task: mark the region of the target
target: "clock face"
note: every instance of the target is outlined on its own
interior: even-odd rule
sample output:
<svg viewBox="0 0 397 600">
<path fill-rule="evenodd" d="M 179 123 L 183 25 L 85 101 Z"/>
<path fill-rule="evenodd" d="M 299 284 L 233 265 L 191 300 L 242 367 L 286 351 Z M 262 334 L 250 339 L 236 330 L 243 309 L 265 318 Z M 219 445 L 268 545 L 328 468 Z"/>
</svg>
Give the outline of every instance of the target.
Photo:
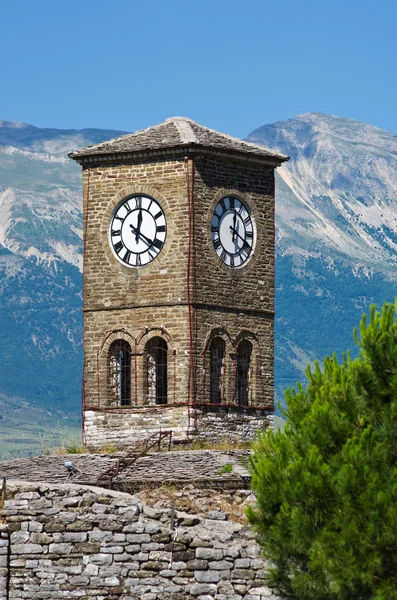
<svg viewBox="0 0 397 600">
<path fill-rule="evenodd" d="M 252 255 L 255 241 L 255 225 L 249 209 L 241 200 L 232 196 L 228 196 L 221 199 L 216 206 L 212 217 L 211 226 L 212 241 L 216 252 L 223 263 L 233 268 L 237 268 L 243 265 Z"/>
<path fill-rule="evenodd" d="M 166 220 L 164 212 L 158 202 L 149 196 L 141 195 L 136 195 L 123 200 L 116 209 L 111 220 L 109 230 L 109 240 L 112 250 L 119 261 L 130 267 L 138 267 L 146 265 L 155 259 L 163 247 L 166 237 Z"/>
</svg>

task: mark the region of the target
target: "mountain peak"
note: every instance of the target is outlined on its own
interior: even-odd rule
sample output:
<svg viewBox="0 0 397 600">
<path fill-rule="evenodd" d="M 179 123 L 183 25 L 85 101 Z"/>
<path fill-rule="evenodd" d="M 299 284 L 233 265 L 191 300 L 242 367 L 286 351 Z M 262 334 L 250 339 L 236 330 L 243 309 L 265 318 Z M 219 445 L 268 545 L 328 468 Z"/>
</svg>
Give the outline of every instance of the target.
<svg viewBox="0 0 397 600">
<path fill-rule="evenodd" d="M 15 122 L 4 120 L 0 118 L 0 126 L 1 128 L 20 129 L 24 129 L 32 127 L 34 126 L 32 126 L 23 122 Z"/>
</svg>

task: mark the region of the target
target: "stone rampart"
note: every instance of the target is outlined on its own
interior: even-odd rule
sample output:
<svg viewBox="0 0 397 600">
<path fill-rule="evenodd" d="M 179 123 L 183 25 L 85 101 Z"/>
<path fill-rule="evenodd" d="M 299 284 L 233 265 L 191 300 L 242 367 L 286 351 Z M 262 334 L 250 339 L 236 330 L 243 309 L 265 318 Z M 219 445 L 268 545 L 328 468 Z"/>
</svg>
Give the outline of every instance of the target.
<svg viewBox="0 0 397 600">
<path fill-rule="evenodd" d="M 8 481 L 5 504 L 0 513 L 0 554 L 2 562 L 0 573 L 0 600 L 22 600 L 78 598 L 85 600 L 255 600 L 277 598 L 264 583 L 266 566 L 259 555 L 259 549 L 249 529 L 243 525 L 225 520 L 225 514 L 220 512 L 211 515 L 211 519 L 166 508 L 151 508 L 143 504 L 138 497 L 119 492 L 81 485 Z"/>
</svg>

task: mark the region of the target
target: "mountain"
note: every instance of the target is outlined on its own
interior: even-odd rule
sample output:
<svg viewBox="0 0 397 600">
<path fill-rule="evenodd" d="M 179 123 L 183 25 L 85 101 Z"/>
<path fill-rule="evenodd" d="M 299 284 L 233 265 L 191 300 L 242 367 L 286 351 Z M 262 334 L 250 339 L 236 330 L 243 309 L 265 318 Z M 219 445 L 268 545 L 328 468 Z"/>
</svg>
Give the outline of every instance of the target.
<svg viewBox="0 0 397 600">
<path fill-rule="evenodd" d="M 286 386 L 302 379 L 302 371 L 307 363 L 335 351 L 339 354 L 353 345 L 351 332 L 370 303 L 395 299 L 397 275 L 397 136 L 353 120 L 312 113 L 261 127 L 250 134 L 247 139 L 281 151 L 292 157 L 277 171 L 276 388 L 279 399 Z M 79 430 L 82 361 L 81 274 L 82 257 L 81 168 L 66 157 L 68 151 L 122 135 L 121 131 L 87 129 L 79 131 L 35 128 L 29 124 L 0 121 L 0 455 L 5 456 L 37 452 Z"/>
<path fill-rule="evenodd" d="M 67 152 L 78 147 L 96 143 L 119 135 L 123 132 L 102 130 L 65 131 L 53 129 L 41 129 L 22 123 L 12 123 L 0 120 L 0 404 L 0 453 L 6 457 L 8 448 L 13 455 L 25 453 L 32 448 L 41 449 L 43 442 L 38 433 L 56 432 L 58 441 L 69 426 L 79 430 L 82 360 L 81 269 L 82 261 L 81 168 L 67 158 Z M 1 443 L 8 438 L 10 430 L 19 441 L 19 445 Z M 32 433 L 32 421 L 39 429 Z"/>
<path fill-rule="evenodd" d="M 263 126 L 252 132 L 247 139 L 289 154 L 292 159 L 277 170 L 276 181 L 277 268 L 276 273 L 276 389 L 280 398 L 283 389 L 302 378 L 302 369 L 308 362 L 334 352 L 338 354 L 349 348 L 356 352 L 352 338 L 352 330 L 371 303 L 381 304 L 385 301 L 394 301 L 397 286 L 397 136 L 362 122 L 316 113 L 297 115 L 294 119 Z"/>
</svg>

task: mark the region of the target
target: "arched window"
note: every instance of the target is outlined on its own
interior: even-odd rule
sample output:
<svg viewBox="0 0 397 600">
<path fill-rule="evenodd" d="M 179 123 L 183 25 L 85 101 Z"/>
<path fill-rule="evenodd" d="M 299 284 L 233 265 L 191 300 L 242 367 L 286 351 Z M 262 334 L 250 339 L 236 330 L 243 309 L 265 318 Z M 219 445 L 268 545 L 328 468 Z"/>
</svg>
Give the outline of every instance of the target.
<svg viewBox="0 0 397 600">
<path fill-rule="evenodd" d="M 237 352 L 237 403 L 240 405 L 249 405 L 251 371 L 252 345 L 248 340 L 244 340 L 238 345 Z"/>
<path fill-rule="evenodd" d="M 146 365 L 147 387 L 147 399 L 150 404 L 167 404 L 167 355 L 168 349 L 167 344 L 163 338 L 159 337 L 154 337 L 146 343 Z"/>
<path fill-rule="evenodd" d="M 109 352 L 108 369 L 110 398 L 112 403 L 116 402 L 120 405 L 131 405 L 131 348 L 129 343 L 122 339 L 117 339 L 110 345 Z"/>
<path fill-rule="evenodd" d="M 212 340 L 210 347 L 210 399 L 211 403 L 220 404 L 222 403 L 224 392 L 223 388 L 224 384 L 223 377 L 224 373 L 225 351 L 225 341 L 221 338 L 217 337 Z"/>
</svg>

